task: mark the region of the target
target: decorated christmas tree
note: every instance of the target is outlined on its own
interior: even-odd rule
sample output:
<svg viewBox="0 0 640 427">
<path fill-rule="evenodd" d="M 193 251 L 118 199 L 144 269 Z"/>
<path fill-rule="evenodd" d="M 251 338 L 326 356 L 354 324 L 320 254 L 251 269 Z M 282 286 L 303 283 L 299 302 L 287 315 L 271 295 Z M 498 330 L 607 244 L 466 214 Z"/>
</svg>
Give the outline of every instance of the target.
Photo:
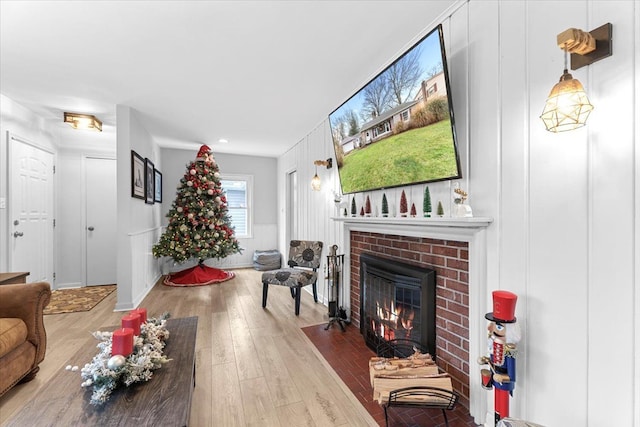
<svg viewBox="0 0 640 427">
<path fill-rule="evenodd" d="M 226 196 L 221 184 L 219 168 L 208 146 L 203 145 L 198 153 L 195 161 L 190 162 L 178 186 L 177 195 L 167 215 L 169 221 L 166 230 L 152 249 L 154 257 L 168 256 L 178 263 L 194 259 L 198 260 L 198 266 L 168 276 L 165 280 L 165 284 L 178 285 L 191 285 L 215 283 L 232 278 L 233 273 L 205 266 L 204 261 L 211 258 L 220 259 L 242 251 L 235 237 L 228 210 Z"/>
<path fill-rule="evenodd" d="M 424 217 L 430 217 L 431 215 L 432 210 L 430 192 L 429 187 L 427 186 L 424 191 L 423 209 Z"/>
<path fill-rule="evenodd" d="M 384 217 L 388 217 L 389 212 L 387 198 L 386 199 L 386 194 L 383 193 L 382 204 L 381 210 L 383 218 Z"/>
<path fill-rule="evenodd" d="M 400 203 L 400 214 L 403 218 L 407 216 L 408 209 L 406 195 L 404 191 L 404 189 L 401 194 Z"/>
</svg>

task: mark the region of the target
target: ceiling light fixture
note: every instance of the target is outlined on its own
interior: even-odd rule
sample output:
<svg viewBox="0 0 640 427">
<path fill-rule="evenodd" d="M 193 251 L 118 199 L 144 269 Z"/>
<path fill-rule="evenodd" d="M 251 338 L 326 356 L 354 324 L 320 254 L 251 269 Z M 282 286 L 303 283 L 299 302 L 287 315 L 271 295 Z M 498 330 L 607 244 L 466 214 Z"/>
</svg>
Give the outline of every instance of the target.
<svg viewBox="0 0 640 427">
<path fill-rule="evenodd" d="M 321 187 L 321 182 L 320 178 L 317 173 L 317 167 L 320 166 L 325 166 L 329 170 L 332 166 L 332 158 L 328 158 L 325 162 L 325 160 L 315 160 L 314 163 L 316 170 L 314 177 L 312 179 L 311 184 L 312 190 L 316 191 L 320 191 Z"/>
<path fill-rule="evenodd" d="M 593 63 L 611 55 L 611 41 L 612 25 L 608 23 L 588 33 L 579 29 L 571 28 L 557 35 L 557 45 L 564 50 L 565 58 L 564 71 L 559 82 L 552 89 L 547 99 L 541 118 L 545 125 L 547 130 L 553 132 L 559 132 L 572 130 L 584 126 L 590 113 L 594 108 L 587 96 L 581 83 L 568 72 L 567 61 L 568 53 L 571 53 L 571 69 L 574 70 Z"/>
<path fill-rule="evenodd" d="M 75 129 L 81 129 L 92 130 L 102 132 L 102 122 L 93 115 L 81 114 L 64 112 L 64 122 L 69 124 Z"/>
</svg>

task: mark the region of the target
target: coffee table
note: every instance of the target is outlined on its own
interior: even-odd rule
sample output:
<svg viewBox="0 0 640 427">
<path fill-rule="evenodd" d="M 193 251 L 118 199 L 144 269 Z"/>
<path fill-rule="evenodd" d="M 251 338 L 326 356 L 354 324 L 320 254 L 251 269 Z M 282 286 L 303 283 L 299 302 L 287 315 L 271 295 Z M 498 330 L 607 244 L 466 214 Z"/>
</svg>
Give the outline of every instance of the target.
<svg viewBox="0 0 640 427">
<path fill-rule="evenodd" d="M 195 345 L 198 317 L 168 319 L 166 326 L 170 333 L 163 353 L 172 360 L 154 372 L 150 381 L 114 390 L 109 400 L 101 406 L 90 405 L 91 388 L 82 388 L 80 372 L 67 371 L 62 367 L 9 422 L 8 426 L 187 426 L 191 407 L 191 398 L 195 383 Z M 98 351 L 96 347 L 98 341 L 92 336 L 81 349 L 64 364 L 82 367 L 91 361 Z M 114 330 L 116 327 L 100 329 L 104 331 Z"/>
</svg>

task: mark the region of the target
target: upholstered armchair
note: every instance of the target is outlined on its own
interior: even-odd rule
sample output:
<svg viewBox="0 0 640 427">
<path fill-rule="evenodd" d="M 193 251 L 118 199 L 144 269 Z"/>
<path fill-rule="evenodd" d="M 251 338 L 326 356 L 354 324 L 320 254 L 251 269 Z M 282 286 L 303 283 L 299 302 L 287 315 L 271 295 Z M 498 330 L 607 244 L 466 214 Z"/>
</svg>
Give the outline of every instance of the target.
<svg viewBox="0 0 640 427">
<path fill-rule="evenodd" d="M 288 261 L 289 268 L 285 268 L 262 273 L 263 295 L 262 307 L 266 308 L 268 289 L 269 285 L 275 285 L 286 286 L 290 288 L 291 294 L 295 301 L 295 315 L 299 315 L 301 294 L 302 287 L 312 285 L 314 302 L 317 302 L 317 270 L 320 266 L 323 244 L 321 241 L 312 241 L 292 240 L 290 243 Z"/>
<path fill-rule="evenodd" d="M 50 300 L 51 294 L 50 285 L 44 281 L 35 283 L 0 285 L 0 397 L 19 382 L 25 382 L 34 378 L 39 369 L 39 363 L 44 359 L 46 348 L 46 334 L 43 319 L 43 311 Z"/>
</svg>

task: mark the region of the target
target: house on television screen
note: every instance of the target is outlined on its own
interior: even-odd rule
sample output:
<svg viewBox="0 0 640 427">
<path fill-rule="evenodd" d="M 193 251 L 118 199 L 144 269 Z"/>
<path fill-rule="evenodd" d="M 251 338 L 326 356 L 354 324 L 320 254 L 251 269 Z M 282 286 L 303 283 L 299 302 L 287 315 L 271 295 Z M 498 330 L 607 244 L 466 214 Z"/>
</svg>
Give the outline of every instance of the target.
<svg viewBox="0 0 640 427">
<path fill-rule="evenodd" d="M 359 138 L 363 145 L 378 141 L 392 135 L 412 128 L 425 126 L 431 123 L 416 126 L 409 123 L 414 116 L 426 107 L 428 103 L 436 99 L 441 98 L 447 100 L 446 84 L 444 72 L 440 72 L 434 76 L 421 82 L 420 87 L 415 96 L 414 100 L 403 103 L 385 112 L 368 122 L 363 124 Z M 342 142 L 343 149 L 345 154 L 361 145 L 356 144 L 351 140 L 344 139 Z"/>
</svg>

